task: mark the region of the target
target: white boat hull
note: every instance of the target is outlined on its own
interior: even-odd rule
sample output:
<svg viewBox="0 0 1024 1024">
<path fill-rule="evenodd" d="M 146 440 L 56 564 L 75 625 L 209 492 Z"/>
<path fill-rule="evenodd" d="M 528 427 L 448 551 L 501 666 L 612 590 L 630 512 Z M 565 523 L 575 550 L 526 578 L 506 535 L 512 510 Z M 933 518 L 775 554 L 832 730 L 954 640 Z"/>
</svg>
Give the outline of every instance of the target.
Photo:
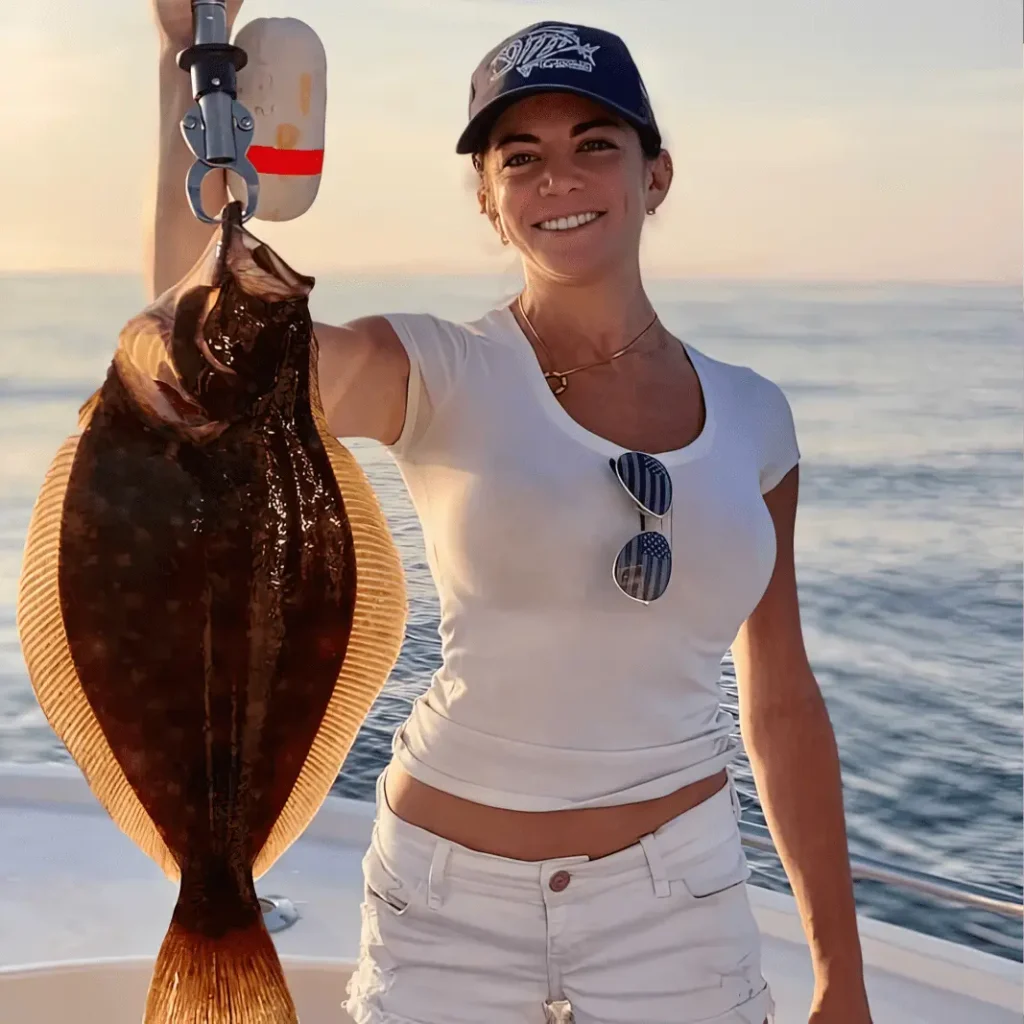
<svg viewBox="0 0 1024 1024">
<path fill-rule="evenodd" d="M 139 1024 L 154 956 L 167 926 L 176 896 L 175 886 L 113 825 L 73 766 L 0 766 L 0 1024 L 64 1024 L 68 1021 Z M 361 859 L 369 839 L 374 810 L 371 804 L 330 797 L 305 833 L 258 883 L 260 896 L 283 895 L 298 905 L 300 921 L 274 936 L 303 1024 L 348 1024 L 341 1007 L 345 985 L 358 951 L 359 905 L 362 896 Z M 860 924 L 874 1024 L 1020 1024 L 1024 993 L 1021 964 L 863 917 Z M 809 956 L 794 903 L 790 896 L 749 886 L 750 896 L 764 940 L 764 971 L 777 999 L 778 1024 L 805 1024 L 813 986 Z"/>
</svg>

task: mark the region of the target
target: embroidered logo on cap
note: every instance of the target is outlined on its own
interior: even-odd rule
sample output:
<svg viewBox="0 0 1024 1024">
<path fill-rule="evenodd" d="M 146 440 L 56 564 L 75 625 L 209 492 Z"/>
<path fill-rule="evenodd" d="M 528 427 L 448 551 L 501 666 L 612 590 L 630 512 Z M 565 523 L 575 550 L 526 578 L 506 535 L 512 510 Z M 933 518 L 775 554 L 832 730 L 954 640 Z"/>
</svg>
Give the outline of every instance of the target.
<svg viewBox="0 0 1024 1024">
<path fill-rule="evenodd" d="M 529 33 L 508 43 L 492 60 L 489 67 L 492 83 L 514 69 L 524 78 L 528 78 L 535 69 L 571 69 L 588 72 L 595 68 L 594 54 L 601 46 L 582 43 L 576 30 L 567 26 L 549 26 Z"/>
</svg>

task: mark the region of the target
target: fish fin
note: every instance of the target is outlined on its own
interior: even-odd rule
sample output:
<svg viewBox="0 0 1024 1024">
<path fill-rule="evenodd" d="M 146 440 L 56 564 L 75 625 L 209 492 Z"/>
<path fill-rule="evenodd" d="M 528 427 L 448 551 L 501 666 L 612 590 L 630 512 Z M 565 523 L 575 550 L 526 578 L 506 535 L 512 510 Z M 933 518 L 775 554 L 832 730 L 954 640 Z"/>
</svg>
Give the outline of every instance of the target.
<svg viewBox="0 0 1024 1024">
<path fill-rule="evenodd" d="M 131 786 L 114 755 L 79 680 L 66 635 L 61 608 L 58 573 L 60 542 L 65 494 L 78 444 L 78 435 L 64 442 L 50 465 L 33 510 L 26 541 L 17 602 L 17 629 L 31 682 L 43 713 L 81 770 L 91 790 L 118 826 L 176 882 L 179 876 L 178 864 Z"/>
<path fill-rule="evenodd" d="M 97 389 L 82 405 L 79 410 L 78 419 L 79 430 L 84 431 L 91 420 L 93 414 L 98 406 L 102 389 Z"/>
<path fill-rule="evenodd" d="M 143 1024 L 298 1024 L 297 1012 L 288 989 L 277 951 L 258 910 L 250 924 L 225 930 L 217 936 L 206 935 L 186 926 L 179 918 L 177 909 L 158 952 L 148 992 Z M 184 886 L 179 897 L 179 908 L 186 895 Z"/>
<path fill-rule="evenodd" d="M 356 565 L 356 599 L 352 627 L 340 674 L 316 736 L 292 790 L 253 865 L 253 876 L 258 879 L 305 829 L 329 793 L 358 732 L 397 660 L 404 637 L 407 614 L 407 596 L 402 564 L 383 512 L 360 463 L 331 434 L 320 402 L 317 373 L 317 346 L 313 341 L 310 364 L 310 400 L 319 435 L 327 453 L 343 498 L 352 534 Z"/>
</svg>

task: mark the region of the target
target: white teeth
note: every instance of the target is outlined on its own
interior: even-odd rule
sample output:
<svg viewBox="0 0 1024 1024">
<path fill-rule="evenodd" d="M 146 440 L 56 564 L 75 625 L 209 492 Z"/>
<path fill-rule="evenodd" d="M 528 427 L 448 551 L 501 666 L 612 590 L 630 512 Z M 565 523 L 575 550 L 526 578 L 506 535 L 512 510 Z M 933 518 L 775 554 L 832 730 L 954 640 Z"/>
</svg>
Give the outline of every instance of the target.
<svg viewBox="0 0 1024 1024">
<path fill-rule="evenodd" d="M 595 220 L 601 215 L 596 212 L 585 212 L 542 222 L 539 226 L 542 230 L 565 230 L 582 226 Z"/>
</svg>

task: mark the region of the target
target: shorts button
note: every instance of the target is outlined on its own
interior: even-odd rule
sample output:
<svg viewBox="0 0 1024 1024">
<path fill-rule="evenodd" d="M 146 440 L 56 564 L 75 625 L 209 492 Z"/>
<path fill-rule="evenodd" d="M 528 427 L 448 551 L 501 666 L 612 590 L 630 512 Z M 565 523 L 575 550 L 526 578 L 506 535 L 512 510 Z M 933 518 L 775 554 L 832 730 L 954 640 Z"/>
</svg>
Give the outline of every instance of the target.
<svg viewBox="0 0 1024 1024">
<path fill-rule="evenodd" d="M 559 870 L 552 875 L 549 881 L 549 888 L 555 892 L 560 892 L 567 888 L 570 883 L 571 877 L 567 871 Z"/>
</svg>

